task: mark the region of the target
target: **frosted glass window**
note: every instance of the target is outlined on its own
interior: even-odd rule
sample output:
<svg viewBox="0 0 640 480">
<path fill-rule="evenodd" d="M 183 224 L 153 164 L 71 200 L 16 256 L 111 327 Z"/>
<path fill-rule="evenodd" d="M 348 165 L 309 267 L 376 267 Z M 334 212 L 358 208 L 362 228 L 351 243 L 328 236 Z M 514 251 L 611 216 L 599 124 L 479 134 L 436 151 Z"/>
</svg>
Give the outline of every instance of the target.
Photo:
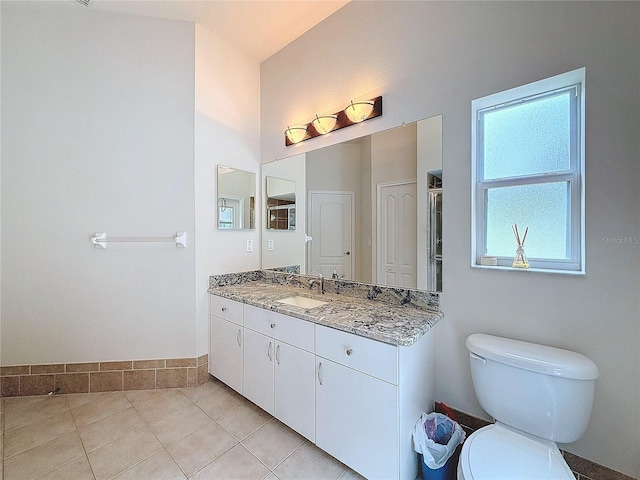
<svg viewBox="0 0 640 480">
<path fill-rule="evenodd" d="M 572 90 L 561 93 L 482 112 L 484 158 L 489 160 L 484 162 L 484 179 L 504 178 L 551 172 L 567 171 L 570 167 L 570 153 L 571 145 L 570 130 Z"/>
<path fill-rule="evenodd" d="M 548 270 L 584 273 L 584 90 L 585 68 L 570 72 L 478 99 L 472 102 L 472 164 L 473 172 L 472 195 L 472 266 L 485 265 L 495 261 L 499 267 L 511 267 L 518 246 L 512 228 L 517 223 L 521 238 L 528 227 L 524 251 L 532 270 Z M 483 262 L 481 257 L 493 257 L 490 261 Z"/>
<path fill-rule="evenodd" d="M 520 236 L 524 234 L 524 226 L 528 226 L 529 230 L 525 243 L 527 259 L 542 258 L 567 260 L 570 235 L 570 219 L 568 206 L 569 190 L 568 182 L 494 188 L 487 191 L 486 242 L 486 255 L 511 257 L 515 256 L 516 246 L 512 229 L 515 218 L 521 227 Z"/>
</svg>

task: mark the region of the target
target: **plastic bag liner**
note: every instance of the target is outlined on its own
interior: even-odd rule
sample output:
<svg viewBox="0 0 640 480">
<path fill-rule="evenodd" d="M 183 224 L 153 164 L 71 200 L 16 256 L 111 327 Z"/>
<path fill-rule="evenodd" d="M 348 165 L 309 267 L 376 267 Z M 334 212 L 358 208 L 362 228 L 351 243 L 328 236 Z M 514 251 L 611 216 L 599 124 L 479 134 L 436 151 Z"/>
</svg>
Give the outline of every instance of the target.
<svg viewBox="0 0 640 480">
<path fill-rule="evenodd" d="M 416 423 L 412 431 L 412 436 L 415 452 L 422 454 L 424 463 L 431 469 L 438 469 L 444 466 L 447 461 L 454 453 L 458 445 L 462 444 L 465 438 L 465 432 L 461 426 L 450 418 L 443 414 L 434 412 L 428 414 L 422 413 L 420 418 Z"/>
</svg>

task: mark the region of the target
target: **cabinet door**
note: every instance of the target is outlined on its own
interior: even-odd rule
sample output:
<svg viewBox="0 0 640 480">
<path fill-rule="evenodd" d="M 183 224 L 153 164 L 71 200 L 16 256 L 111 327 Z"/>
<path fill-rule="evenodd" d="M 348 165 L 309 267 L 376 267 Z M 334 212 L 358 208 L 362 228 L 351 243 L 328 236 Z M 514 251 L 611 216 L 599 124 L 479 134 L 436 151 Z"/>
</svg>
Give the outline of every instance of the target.
<svg viewBox="0 0 640 480">
<path fill-rule="evenodd" d="M 243 395 L 270 414 L 274 414 L 274 359 L 276 347 L 275 342 L 272 338 L 246 328 L 244 330 L 245 337 L 244 352 L 244 380 Z"/>
<path fill-rule="evenodd" d="M 243 336 L 242 327 L 236 324 L 215 316 L 210 316 L 211 321 L 210 330 L 210 373 L 223 382 L 238 392 L 242 394 L 243 376 Z"/>
<path fill-rule="evenodd" d="M 364 476 L 369 479 L 390 479 L 399 477 L 398 458 L 398 406 L 395 386 L 383 381 L 317 356 L 316 375 L 316 444 L 324 450 Z"/>
<path fill-rule="evenodd" d="M 275 360 L 275 417 L 311 441 L 315 441 L 315 355 L 301 349 L 279 341 L 276 345 Z"/>
</svg>

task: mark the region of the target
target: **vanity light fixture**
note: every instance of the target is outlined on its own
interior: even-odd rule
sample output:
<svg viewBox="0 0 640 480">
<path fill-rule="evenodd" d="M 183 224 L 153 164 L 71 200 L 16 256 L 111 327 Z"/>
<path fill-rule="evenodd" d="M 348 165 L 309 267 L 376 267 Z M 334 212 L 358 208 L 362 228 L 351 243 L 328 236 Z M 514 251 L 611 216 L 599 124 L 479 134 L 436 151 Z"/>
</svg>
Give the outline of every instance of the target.
<svg viewBox="0 0 640 480">
<path fill-rule="evenodd" d="M 342 111 L 333 114 L 317 115 L 309 124 L 302 126 L 288 126 L 285 132 L 285 145 L 288 146 L 352 125 L 377 117 L 382 115 L 382 95 L 373 99 L 365 100 L 353 101 Z"/>
<path fill-rule="evenodd" d="M 318 116 L 316 113 L 316 116 L 312 123 L 313 126 L 318 133 L 322 135 L 329 133 L 336 127 L 337 121 L 337 114 Z"/>
<path fill-rule="evenodd" d="M 306 139 L 307 135 L 307 126 L 288 126 L 285 132 L 286 138 L 289 143 L 287 144 L 293 144 L 298 143 Z"/>
<path fill-rule="evenodd" d="M 349 120 L 354 123 L 359 123 L 365 120 L 370 116 L 373 111 L 374 107 L 374 102 L 370 100 L 366 101 L 359 101 L 354 103 L 353 101 L 346 107 L 344 111 Z"/>
</svg>

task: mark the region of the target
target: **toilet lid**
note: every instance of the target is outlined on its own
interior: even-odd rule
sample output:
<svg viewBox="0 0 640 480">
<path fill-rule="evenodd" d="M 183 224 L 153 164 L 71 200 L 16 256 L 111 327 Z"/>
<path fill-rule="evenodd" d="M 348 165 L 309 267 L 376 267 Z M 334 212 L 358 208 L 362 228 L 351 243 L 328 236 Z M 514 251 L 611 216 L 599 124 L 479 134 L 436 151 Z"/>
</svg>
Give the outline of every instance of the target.
<svg viewBox="0 0 640 480">
<path fill-rule="evenodd" d="M 541 440 L 536 440 L 503 426 L 494 424 L 474 432 L 464 443 L 460 458 L 460 465 L 465 480 L 542 480 L 550 479 L 575 480 L 574 476 L 555 445 Z"/>
</svg>

